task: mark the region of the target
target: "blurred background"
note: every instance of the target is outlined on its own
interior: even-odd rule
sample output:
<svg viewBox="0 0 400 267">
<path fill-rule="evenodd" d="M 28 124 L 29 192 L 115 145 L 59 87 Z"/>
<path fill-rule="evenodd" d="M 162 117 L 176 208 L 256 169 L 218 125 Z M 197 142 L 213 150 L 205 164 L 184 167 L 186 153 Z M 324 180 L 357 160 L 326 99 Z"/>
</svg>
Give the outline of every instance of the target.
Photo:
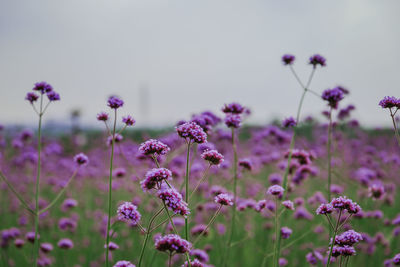
<svg viewBox="0 0 400 267">
<path fill-rule="evenodd" d="M 95 119 L 96 114 L 103 110 L 107 111 L 106 100 L 112 93 L 122 97 L 126 102 L 121 115 L 130 114 L 135 117 L 138 126 L 170 126 L 180 119 L 188 119 L 191 114 L 206 110 L 219 111 L 224 103 L 237 101 L 249 107 L 253 113 L 248 122 L 256 124 L 264 124 L 276 118 L 295 116 L 298 103 L 302 91 L 288 68 L 282 65 L 281 57 L 285 52 L 296 55 L 295 69 L 303 80 L 307 79 L 312 67 L 306 63 L 311 55 L 317 52 L 327 58 L 327 67 L 317 70 L 310 88 L 318 92 L 341 84 L 352 92 L 346 97 L 345 104 L 354 104 L 357 108 L 354 115 L 363 126 L 376 127 L 392 126 L 388 114 L 378 106 L 378 101 L 386 95 L 400 96 L 399 50 L 400 0 L 375 1 L 371 0 L 301 1 L 232 0 L 228 1 L 208 0 L 196 1 L 176 0 L 54 1 L 25 1 L 0 0 L 0 124 L 36 125 L 37 118 L 24 98 L 35 82 L 44 80 L 50 83 L 61 96 L 61 101 L 51 105 L 45 117 L 45 124 L 70 124 L 73 111 L 80 117 L 83 126 L 102 127 Z M 326 104 L 310 94 L 305 101 L 303 116 L 320 114 Z"/>
</svg>

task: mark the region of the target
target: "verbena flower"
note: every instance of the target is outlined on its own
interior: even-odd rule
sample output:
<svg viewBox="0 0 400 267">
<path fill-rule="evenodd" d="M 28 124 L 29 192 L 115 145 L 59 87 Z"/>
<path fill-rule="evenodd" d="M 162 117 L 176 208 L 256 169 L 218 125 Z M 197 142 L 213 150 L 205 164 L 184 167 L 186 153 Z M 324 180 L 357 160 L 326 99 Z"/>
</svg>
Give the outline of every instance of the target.
<svg viewBox="0 0 400 267">
<path fill-rule="evenodd" d="M 282 204 L 284 207 L 290 210 L 294 210 L 295 209 L 294 207 L 294 203 L 292 201 L 288 200 L 284 201 L 283 200 Z"/>
<path fill-rule="evenodd" d="M 171 209 L 175 214 L 179 214 L 185 217 L 190 213 L 190 211 L 188 207 L 188 205 L 183 199 L 181 194 L 174 188 L 163 188 L 157 191 L 157 197 L 163 200 L 169 209 Z"/>
<path fill-rule="evenodd" d="M 117 211 L 118 217 L 119 220 L 127 222 L 132 224 L 135 225 L 140 221 L 141 217 L 141 215 L 137 209 L 137 206 L 130 202 L 125 202 L 119 206 Z"/>
<path fill-rule="evenodd" d="M 234 204 L 233 201 L 232 197 L 230 195 L 223 193 L 221 194 L 220 194 L 215 197 L 214 198 L 215 203 L 219 203 L 217 204 L 232 206 Z"/>
<path fill-rule="evenodd" d="M 281 196 L 283 194 L 284 190 L 284 188 L 278 185 L 273 185 L 268 188 L 267 193 L 268 194 L 276 196 Z"/>
<path fill-rule="evenodd" d="M 38 100 L 39 96 L 33 92 L 28 92 L 25 98 L 27 100 L 32 104 L 34 102 Z"/>
<path fill-rule="evenodd" d="M 115 96 L 110 96 L 107 102 L 107 104 L 108 106 L 113 109 L 117 109 L 123 106 L 124 102 L 123 100 Z"/>
<path fill-rule="evenodd" d="M 224 120 L 226 126 L 230 128 L 239 128 L 241 126 L 241 122 L 242 120 L 240 115 L 239 114 L 231 113 L 227 113 L 227 114 Z"/>
<path fill-rule="evenodd" d="M 226 103 L 222 109 L 222 112 L 226 113 L 237 114 L 242 114 L 245 110 L 245 109 L 241 104 L 234 102 L 233 103 L 227 104 Z"/>
<path fill-rule="evenodd" d="M 207 135 L 204 131 L 199 125 L 194 122 L 188 122 L 183 124 L 176 127 L 176 130 L 179 136 L 187 140 L 195 142 L 200 144 L 203 143 L 207 142 Z"/>
<path fill-rule="evenodd" d="M 35 83 L 33 90 L 35 91 L 39 91 L 42 94 L 51 92 L 53 89 L 53 87 L 49 84 L 46 82 L 42 81 L 42 82 Z"/>
<path fill-rule="evenodd" d="M 395 107 L 400 108 L 400 100 L 393 96 L 385 96 L 379 103 L 379 105 L 383 108 L 390 108 L 388 109 Z"/>
<path fill-rule="evenodd" d="M 141 185 L 143 190 L 146 191 L 150 190 L 156 187 L 157 184 L 162 182 L 163 180 L 167 180 L 171 178 L 172 177 L 172 173 L 169 169 L 163 168 L 155 168 L 153 169 L 148 171 L 145 176 L 145 179 L 141 181 Z"/>
<path fill-rule="evenodd" d="M 284 65 L 291 65 L 293 64 L 295 60 L 295 56 L 290 54 L 286 54 L 282 56 L 282 61 Z"/>
<path fill-rule="evenodd" d="M 363 240 L 363 239 L 362 235 L 353 230 L 349 230 L 335 237 L 335 244 L 342 246 L 348 245 L 346 246 L 351 246 Z"/>
<path fill-rule="evenodd" d="M 135 265 L 128 261 L 122 260 L 123 261 L 119 261 L 112 267 L 136 267 Z"/>
<path fill-rule="evenodd" d="M 297 125 L 297 121 L 292 117 L 291 117 L 284 119 L 282 123 L 282 126 L 286 128 L 293 127 L 295 127 Z"/>
<path fill-rule="evenodd" d="M 213 165 L 217 165 L 221 164 L 224 160 L 224 156 L 221 154 L 216 150 L 207 150 L 201 154 L 201 157 L 205 160 L 209 162 L 209 163 Z"/>
<path fill-rule="evenodd" d="M 136 122 L 134 118 L 132 116 L 128 115 L 126 117 L 125 115 L 122 119 L 122 122 L 125 123 L 126 126 L 133 126 Z"/>
<path fill-rule="evenodd" d="M 322 214 L 323 215 L 329 214 L 333 212 L 333 206 L 330 204 L 324 203 L 322 204 L 317 208 L 316 213 L 320 215 Z"/>
<path fill-rule="evenodd" d="M 281 232 L 282 239 L 288 239 L 292 233 L 293 232 L 292 229 L 291 229 L 287 227 L 282 227 L 280 232 Z"/>
<path fill-rule="evenodd" d="M 167 234 L 167 235 L 157 238 L 155 242 L 155 248 L 160 251 L 167 251 L 171 253 L 184 253 L 189 252 L 192 246 L 191 243 L 186 240 L 175 234 Z"/>
<path fill-rule="evenodd" d="M 309 59 L 309 64 L 313 65 L 314 67 L 314 68 L 318 65 L 320 65 L 322 67 L 326 66 L 326 59 L 322 56 L 318 54 L 316 54 L 312 56 Z"/>
<path fill-rule="evenodd" d="M 338 105 L 338 104 L 344 97 L 344 95 L 342 91 L 336 87 L 336 88 L 324 90 L 322 94 L 322 99 L 328 101 L 328 105 L 334 109 L 337 109 Z"/>
<path fill-rule="evenodd" d="M 153 139 L 149 139 L 140 145 L 139 150 L 142 154 L 149 155 L 164 155 L 170 151 L 170 150 L 169 146 L 165 144 L 160 141 Z"/>
<path fill-rule="evenodd" d="M 79 165 L 82 166 L 88 164 L 89 160 L 87 156 L 85 154 L 81 153 L 80 153 L 75 156 L 74 157 L 74 162 Z"/>
<path fill-rule="evenodd" d="M 59 241 L 57 244 L 58 247 L 64 249 L 70 249 L 74 247 L 74 245 L 72 241 L 73 240 L 67 239 L 69 238 L 65 238 L 60 240 Z"/>
<path fill-rule="evenodd" d="M 60 100 L 60 95 L 54 91 L 51 91 L 47 93 L 47 98 L 48 96 L 49 101 L 56 101 Z"/>
<path fill-rule="evenodd" d="M 96 116 L 97 118 L 97 120 L 102 121 L 107 121 L 109 119 L 109 115 L 105 112 L 101 112 Z"/>
</svg>

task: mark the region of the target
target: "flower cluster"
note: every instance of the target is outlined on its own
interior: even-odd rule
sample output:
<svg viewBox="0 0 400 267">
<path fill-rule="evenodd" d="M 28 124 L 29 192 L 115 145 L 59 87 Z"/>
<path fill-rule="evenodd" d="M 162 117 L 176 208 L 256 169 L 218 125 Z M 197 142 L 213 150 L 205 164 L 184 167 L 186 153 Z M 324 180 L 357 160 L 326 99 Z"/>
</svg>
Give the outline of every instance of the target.
<svg viewBox="0 0 400 267">
<path fill-rule="evenodd" d="M 358 243 L 363 240 L 363 239 L 362 235 L 353 230 L 349 230 L 335 237 L 335 243 L 336 245 L 345 246 L 352 246 L 357 243 Z"/>
<path fill-rule="evenodd" d="M 203 143 L 207 142 L 207 135 L 204 131 L 197 123 L 193 122 L 186 122 L 176 127 L 176 130 L 179 136 L 181 137 L 197 143 Z"/>
<path fill-rule="evenodd" d="M 85 154 L 81 153 L 77 154 L 74 158 L 74 162 L 79 165 L 81 166 L 84 165 L 88 164 L 89 160 L 87 156 Z"/>
<path fill-rule="evenodd" d="M 328 89 L 322 92 L 322 99 L 328 102 L 328 105 L 332 108 L 337 110 L 338 104 L 344 97 L 344 94 L 342 90 L 341 90 L 337 87 L 336 87 L 332 89 Z"/>
<path fill-rule="evenodd" d="M 115 96 L 110 96 L 107 102 L 107 104 L 108 106 L 113 109 L 117 109 L 123 106 L 124 102 L 123 100 Z"/>
<path fill-rule="evenodd" d="M 295 56 L 290 54 L 286 54 L 282 56 L 282 61 L 284 65 L 291 65 L 293 64 L 295 60 Z"/>
<path fill-rule="evenodd" d="M 388 96 L 385 96 L 379 103 L 379 105 L 383 108 L 388 108 L 390 109 L 394 107 L 399 108 L 400 108 L 400 99 L 397 98 L 393 96 L 392 97 Z"/>
<path fill-rule="evenodd" d="M 189 252 L 192 246 L 191 243 L 186 240 L 175 234 L 167 234 L 167 235 L 157 238 L 155 242 L 155 248 L 160 251 L 168 251 L 171 253 L 184 253 Z"/>
<path fill-rule="evenodd" d="M 232 197 L 230 195 L 223 193 L 218 195 L 214 198 L 215 203 L 217 203 L 221 205 L 225 205 L 232 206 L 234 204 L 233 201 Z"/>
<path fill-rule="evenodd" d="M 348 210 L 346 211 L 350 214 L 356 214 L 361 211 L 361 207 L 356 203 L 346 197 L 345 197 L 339 196 L 341 197 L 335 198 L 329 203 L 331 204 L 333 208 L 341 210 Z"/>
<path fill-rule="evenodd" d="M 317 65 L 320 65 L 322 67 L 326 66 L 326 59 L 322 56 L 318 54 L 314 54 L 316 55 L 311 56 L 309 60 L 309 64 L 313 65 L 313 66 L 315 69 Z"/>
<path fill-rule="evenodd" d="M 282 126 L 286 128 L 293 127 L 295 127 L 297 125 L 297 121 L 292 117 L 291 117 L 284 119 L 282 123 Z"/>
<path fill-rule="evenodd" d="M 188 205 L 183 199 L 181 194 L 174 188 L 161 188 L 157 193 L 157 197 L 164 201 L 167 207 L 172 210 L 175 214 L 179 214 L 185 217 L 190 213 L 190 211 L 188 207 Z"/>
<path fill-rule="evenodd" d="M 224 160 L 224 156 L 221 154 L 216 150 L 207 150 L 201 154 L 201 157 L 205 160 L 209 162 L 209 163 L 213 165 L 217 165 L 221 164 Z"/>
<path fill-rule="evenodd" d="M 128 261 L 122 260 L 123 261 L 119 261 L 112 267 L 136 267 L 135 265 Z"/>
<path fill-rule="evenodd" d="M 165 144 L 160 141 L 154 139 L 150 139 L 145 142 L 141 144 L 138 151 L 145 155 L 164 155 L 170 151 L 170 150 L 169 146 Z"/>
<path fill-rule="evenodd" d="M 134 118 L 132 116 L 128 115 L 122 118 L 122 122 L 125 123 L 126 126 L 133 126 L 136 122 Z"/>
<path fill-rule="evenodd" d="M 275 196 L 279 196 L 278 197 L 282 196 L 283 192 L 284 192 L 284 188 L 278 185 L 273 185 L 269 187 L 267 191 L 267 195 L 268 194 Z"/>
<path fill-rule="evenodd" d="M 137 209 L 137 206 L 130 202 L 125 202 L 119 206 L 117 211 L 118 217 L 119 220 L 134 224 L 132 225 L 135 225 L 140 221 L 141 217 L 141 215 Z"/>
<path fill-rule="evenodd" d="M 141 181 L 141 186 L 142 188 L 145 192 L 152 189 L 156 187 L 156 185 L 164 180 L 168 180 L 172 177 L 172 173 L 169 169 L 163 168 L 155 168 L 153 169 L 148 171 L 145 176 L 145 179 Z"/>
<path fill-rule="evenodd" d="M 39 92 L 42 95 L 46 94 L 49 101 L 51 102 L 60 100 L 60 95 L 54 91 L 52 86 L 44 81 L 42 82 L 35 83 L 34 88 L 31 90 Z M 25 98 L 27 100 L 32 104 L 38 100 L 40 98 L 39 97 L 36 93 L 32 92 L 28 92 Z"/>
</svg>

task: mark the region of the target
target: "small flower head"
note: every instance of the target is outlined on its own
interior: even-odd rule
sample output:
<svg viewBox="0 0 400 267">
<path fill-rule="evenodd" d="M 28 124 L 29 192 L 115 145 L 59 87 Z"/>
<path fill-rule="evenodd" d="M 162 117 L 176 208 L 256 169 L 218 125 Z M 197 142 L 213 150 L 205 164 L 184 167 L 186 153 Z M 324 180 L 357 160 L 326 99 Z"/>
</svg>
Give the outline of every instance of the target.
<svg viewBox="0 0 400 267">
<path fill-rule="evenodd" d="M 282 61 L 284 65 L 291 65 L 293 64 L 295 60 L 295 56 L 290 54 L 286 54 L 282 56 Z"/>
<path fill-rule="evenodd" d="M 123 100 L 115 96 L 112 96 L 108 99 L 107 104 L 108 106 L 113 109 L 117 109 L 123 106 L 124 102 Z"/>
<path fill-rule="evenodd" d="M 400 99 L 398 99 L 395 97 L 385 96 L 379 103 L 379 105 L 383 108 L 390 108 L 388 109 L 395 107 L 400 108 Z"/>
<path fill-rule="evenodd" d="M 163 236 L 156 239 L 155 244 L 155 248 L 160 251 L 168 251 L 171 253 L 184 253 L 189 252 L 192 246 L 191 243 L 186 240 L 175 234 L 170 234 Z"/>
<path fill-rule="evenodd" d="M 309 60 L 309 64 L 313 65 L 313 66 L 315 69 L 317 65 L 320 65 L 322 67 L 326 66 L 326 59 L 320 55 L 318 54 L 314 54 L 316 55 L 311 56 Z"/>
<path fill-rule="evenodd" d="M 193 122 L 186 122 L 176 127 L 176 130 L 179 136 L 181 137 L 200 144 L 203 143 L 207 142 L 207 135 L 204 131 L 197 123 Z"/>
<path fill-rule="evenodd" d="M 334 88 L 325 90 L 322 94 L 322 99 L 328 101 L 328 105 L 331 107 L 337 110 L 338 104 L 344 97 L 342 90 L 338 89 L 338 87 Z"/>
<path fill-rule="evenodd" d="M 42 94 L 51 92 L 53 89 L 53 87 L 49 84 L 43 81 L 41 82 L 35 83 L 33 90 L 36 91 L 40 92 Z"/>
<path fill-rule="evenodd" d="M 47 98 L 48 96 L 49 101 L 56 101 L 60 100 L 60 95 L 54 91 L 51 91 L 47 93 Z"/>
<path fill-rule="evenodd" d="M 140 221 L 141 217 L 141 215 L 137 209 L 137 206 L 130 202 L 125 202 L 119 206 L 117 211 L 118 217 L 119 220 L 134 224 L 132 225 L 135 225 Z"/>
<path fill-rule="evenodd" d="M 226 103 L 222 109 L 222 112 L 227 113 L 236 114 L 240 114 L 244 112 L 245 110 L 245 109 L 241 104 L 235 102 L 228 104 L 227 105 Z"/>
<path fill-rule="evenodd" d="M 32 105 L 39 97 L 39 96 L 33 92 L 28 92 L 25 99 L 29 101 Z"/>
<path fill-rule="evenodd" d="M 292 210 L 296 209 L 294 208 L 294 204 L 293 202 L 289 200 L 286 200 L 282 202 L 282 205 L 287 209 Z"/>
<path fill-rule="evenodd" d="M 128 261 L 122 260 L 123 261 L 119 261 L 114 265 L 112 266 L 114 267 L 136 267 L 135 265 Z"/>
<path fill-rule="evenodd" d="M 292 229 L 291 229 L 287 227 L 282 227 L 281 229 L 281 233 L 282 239 L 288 239 L 292 233 L 293 232 Z"/>
<path fill-rule="evenodd" d="M 52 251 L 53 249 L 53 245 L 50 243 L 43 243 L 41 244 L 40 245 L 40 250 L 44 253 L 48 253 Z"/>
<path fill-rule="evenodd" d="M 284 192 L 284 188 L 278 185 L 273 185 L 269 187 L 267 191 L 268 192 L 266 193 L 271 195 L 280 197 L 283 193 Z"/>
<path fill-rule="evenodd" d="M 97 120 L 102 121 L 106 121 L 110 118 L 109 117 L 108 113 L 102 112 L 101 112 L 97 114 Z"/>
<path fill-rule="evenodd" d="M 222 205 L 226 205 L 231 206 L 234 204 L 233 201 L 232 197 L 230 195 L 224 193 L 217 195 L 214 199 L 215 203 Z"/>
<path fill-rule="evenodd" d="M 221 164 L 224 160 L 224 156 L 221 154 L 216 150 L 207 150 L 201 154 L 201 157 L 205 160 L 209 162 L 209 163 L 213 165 L 217 165 Z"/>
<path fill-rule="evenodd" d="M 372 184 L 368 189 L 369 197 L 371 197 L 375 199 L 379 199 L 384 195 L 385 191 L 385 187 L 379 184 Z"/>
<path fill-rule="evenodd" d="M 397 254 L 393 257 L 392 261 L 394 265 L 400 265 L 400 253 L 398 254 Z"/>
<path fill-rule="evenodd" d="M 335 244 L 342 246 L 348 245 L 346 246 L 352 246 L 357 243 L 358 243 L 363 240 L 363 239 L 362 235 L 358 233 L 353 230 L 349 230 L 335 237 Z"/>
<path fill-rule="evenodd" d="M 317 208 L 316 213 L 319 215 L 324 215 L 329 214 L 333 212 L 333 206 L 330 204 L 322 203 L 324 204 L 322 204 Z"/>
<path fill-rule="evenodd" d="M 179 214 L 185 217 L 190 213 L 190 211 L 188 207 L 188 205 L 183 199 L 181 194 L 174 188 L 163 188 L 157 191 L 157 197 L 163 200 L 169 209 L 171 209 L 175 214 Z"/>
<path fill-rule="evenodd" d="M 74 162 L 80 166 L 82 166 L 88 164 L 89 160 L 88 158 L 85 154 L 81 153 L 80 153 L 75 156 L 74 157 Z"/>
<path fill-rule="evenodd" d="M 239 128 L 241 126 L 241 122 L 242 120 L 240 115 L 238 114 L 231 113 L 227 113 L 226 117 L 225 117 L 224 121 L 227 127 L 232 128 Z"/>
<path fill-rule="evenodd" d="M 160 183 L 164 180 L 169 180 L 172 176 L 172 172 L 169 170 L 165 168 L 154 168 L 146 173 L 145 179 L 141 181 L 141 186 L 143 190 L 145 192 L 150 190 L 156 187 L 156 185 Z"/>
<path fill-rule="evenodd" d="M 166 144 L 154 139 L 150 139 L 145 142 L 141 144 L 138 151 L 145 155 L 164 155 L 171 150 L 170 149 Z"/>
<path fill-rule="evenodd" d="M 122 118 L 122 122 L 125 123 L 126 126 L 133 126 L 136 122 L 134 118 L 132 116 L 128 115 Z"/>
<path fill-rule="evenodd" d="M 356 214 L 361 211 L 361 207 L 356 203 L 352 201 L 352 200 L 345 197 L 339 196 L 341 197 L 335 198 L 333 199 L 330 204 L 334 207 L 333 208 L 341 210 L 347 210 L 348 213 L 352 214 Z"/>
<path fill-rule="evenodd" d="M 63 238 L 65 239 L 61 239 L 57 244 L 58 247 L 64 249 L 69 249 L 73 248 L 74 244 L 73 244 L 72 240 L 71 240 L 67 238 Z"/>
<path fill-rule="evenodd" d="M 284 121 L 283 119 L 282 126 L 286 128 L 295 127 L 297 125 L 297 121 L 292 117 L 288 117 L 290 118 L 286 118 Z"/>
</svg>

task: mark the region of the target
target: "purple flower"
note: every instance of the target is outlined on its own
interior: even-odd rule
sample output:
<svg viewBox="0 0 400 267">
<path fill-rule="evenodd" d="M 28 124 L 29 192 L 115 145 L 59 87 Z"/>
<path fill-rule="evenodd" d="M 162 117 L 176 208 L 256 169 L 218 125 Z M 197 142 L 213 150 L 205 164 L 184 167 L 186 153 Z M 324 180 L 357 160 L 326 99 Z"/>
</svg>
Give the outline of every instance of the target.
<svg viewBox="0 0 400 267">
<path fill-rule="evenodd" d="M 49 243 L 44 243 L 40 244 L 40 249 L 42 252 L 47 253 L 53 250 L 53 245 Z"/>
<path fill-rule="evenodd" d="M 282 239 L 288 239 L 292 233 L 293 232 L 292 229 L 291 229 L 287 227 L 282 227 L 280 232 L 281 232 Z"/>
<path fill-rule="evenodd" d="M 141 217 L 141 215 L 137 209 L 137 206 L 130 202 L 125 202 L 119 206 L 117 211 L 118 217 L 119 220 L 127 222 L 132 224 L 135 225 L 140 221 Z"/>
<path fill-rule="evenodd" d="M 322 94 L 322 99 L 328 101 L 328 105 L 333 108 L 336 109 L 337 109 L 339 101 L 343 99 L 344 97 L 344 95 L 342 91 L 336 87 L 337 88 L 329 89 L 325 90 Z"/>
<path fill-rule="evenodd" d="M 286 266 L 288 264 L 288 260 L 284 258 L 279 258 L 279 263 L 278 261 L 279 265 L 280 266 Z"/>
<path fill-rule="evenodd" d="M 35 241 L 35 232 L 28 232 L 25 236 L 28 241 L 32 243 L 36 242 Z M 40 235 L 38 234 L 37 238 L 40 239 Z"/>
<path fill-rule="evenodd" d="M 227 113 L 235 114 L 239 114 L 243 113 L 245 109 L 241 104 L 234 102 L 233 103 L 227 104 L 226 103 L 222 109 L 222 112 Z"/>
<path fill-rule="evenodd" d="M 60 100 L 60 95 L 54 91 L 51 91 L 47 93 L 47 98 L 48 96 L 49 101 L 56 101 Z"/>
<path fill-rule="evenodd" d="M 42 94 L 47 93 L 52 91 L 53 89 L 53 87 L 49 84 L 43 81 L 41 82 L 35 83 L 33 90 L 36 91 L 42 92 L 40 93 Z"/>
<path fill-rule="evenodd" d="M 239 128 L 241 125 L 241 116 L 239 114 L 227 113 L 226 117 L 225 117 L 224 121 L 227 127 L 232 128 Z"/>
<path fill-rule="evenodd" d="M 38 95 L 33 92 L 28 92 L 25 99 L 29 101 L 32 105 L 33 102 L 38 101 L 36 100 L 40 97 Z"/>
<path fill-rule="evenodd" d="M 110 251 L 113 251 L 119 249 L 119 246 L 115 243 L 110 241 L 108 245 Z M 105 243 L 104 248 L 106 248 L 106 244 Z"/>
<path fill-rule="evenodd" d="M 276 196 L 281 196 L 283 194 L 284 190 L 284 188 L 278 185 L 273 185 L 268 188 L 267 193 L 268 194 Z"/>
<path fill-rule="evenodd" d="M 333 206 L 330 204 L 322 203 L 324 204 L 322 204 L 317 208 L 316 213 L 319 215 L 324 215 L 329 214 L 333 212 Z"/>
<path fill-rule="evenodd" d="M 316 55 L 311 56 L 309 60 L 309 64 L 313 65 L 313 66 L 315 69 L 317 65 L 320 65 L 322 67 L 326 66 L 326 59 L 320 55 L 318 54 L 314 54 Z"/>
<path fill-rule="evenodd" d="M 207 150 L 201 154 L 201 157 L 205 160 L 209 162 L 209 163 L 213 165 L 217 165 L 221 164 L 224 160 L 224 156 L 221 154 L 216 150 Z"/>
<path fill-rule="evenodd" d="M 97 120 L 102 121 L 107 121 L 109 119 L 109 115 L 108 114 L 104 112 L 99 112 L 101 113 L 97 114 Z"/>
<path fill-rule="evenodd" d="M 232 197 L 230 195 L 223 193 L 218 195 L 214 198 L 215 203 L 217 203 L 221 205 L 225 205 L 232 206 L 234 204 L 233 201 Z"/>
<path fill-rule="evenodd" d="M 292 210 L 294 210 L 294 203 L 292 201 L 288 200 L 284 201 L 283 200 L 282 205 L 286 208 Z"/>
<path fill-rule="evenodd" d="M 333 199 L 330 204 L 336 209 L 342 210 L 346 209 L 350 214 L 356 214 L 361 211 L 361 207 L 356 203 L 352 201 L 352 200 L 345 197 L 339 196 L 341 197 L 335 198 Z"/>
<path fill-rule="evenodd" d="M 126 124 L 126 126 L 133 126 L 136 122 L 134 118 L 132 116 L 128 115 L 122 118 L 122 122 Z"/>
<path fill-rule="evenodd" d="M 89 161 L 88 157 L 84 154 L 82 153 L 80 153 L 74 156 L 74 162 L 77 164 L 81 166 L 88 164 Z"/>
<path fill-rule="evenodd" d="M 153 154 L 160 155 L 164 155 L 171 150 L 170 149 L 166 144 L 154 139 L 150 139 L 140 145 L 139 150 L 142 154 L 149 155 L 155 155 Z"/>
<path fill-rule="evenodd" d="M 293 127 L 295 127 L 297 125 L 297 121 L 292 117 L 288 117 L 290 118 L 286 118 L 282 123 L 282 126 L 286 128 Z"/>
<path fill-rule="evenodd" d="M 249 171 L 253 170 L 252 169 L 252 165 L 253 165 L 250 159 L 244 158 L 246 159 L 240 159 L 238 163 L 238 165 L 244 169 L 248 170 Z"/>
<path fill-rule="evenodd" d="M 64 249 L 69 249 L 73 248 L 74 244 L 73 244 L 72 240 L 65 238 L 63 239 L 61 239 L 57 244 L 58 247 Z"/>
<path fill-rule="evenodd" d="M 110 96 L 112 97 L 109 97 L 107 105 L 111 108 L 113 109 L 117 109 L 123 106 L 124 102 L 124 101 L 119 98 L 115 96 Z"/>
<path fill-rule="evenodd" d="M 119 261 L 114 265 L 112 266 L 114 267 L 136 267 L 135 265 L 128 261 L 122 260 L 123 261 Z"/>
<path fill-rule="evenodd" d="M 175 214 L 179 214 L 185 217 L 190 213 L 190 211 L 188 207 L 188 205 L 183 199 L 181 194 L 174 188 L 161 188 L 157 193 L 157 197 L 163 200 L 169 209 L 171 209 Z"/>
<path fill-rule="evenodd" d="M 295 60 L 295 56 L 290 54 L 286 54 L 282 56 L 282 60 L 284 65 L 292 65 Z"/>
<path fill-rule="evenodd" d="M 379 105 L 383 108 L 390 108 L 388 109 L 395 107 L 400 108 L 400 100 L 393 96 L 392 97 L 388 96 L 385 96 L 379 103 Z"/>
<path fill-rule="evenodd" d="M 114 142 L 117 143 L 121 142 L 123 140 L 123 136 L 117 133 L 116 133 L 114 137 Z M 113 137 L 111 136 L 110 135 L 107 139 L 106 143 L 110 146 L 112 143 Z"/>
<path fill-rule="evenodd" d="M 380 199 L 383 195 L 385 192 L 384 186 L 383 186 L 379 184 L 374 184 L 370 186 L 369 186 L 368 190 L 369 194 L 369 196 L 375 199 Z"/>
<path fill-rule="evenodd" d="M 349 230 L 335 237 L 335 244 L 342 246 L 348 245 L 346 246 L 351 246 L 363 240 L 363 239 L 362 235 L 358 233 L 353 230 Z"/>
<path fill-rule="evenodd" d="M 180 267 L 189 267 L 187 266 L 196 267 L 206 267 L 208 266 L 204 264 L 197 259 L 193 259 L 195 260 L 190 260 L 190 266 L 188 262 L 189 261 L 185 261 L 183 265 Z"/>
<path fill-rule="evenodd" d="M 188 122 L 183 124 L 176 127 L 176 130 L 179 136 L 181 137 L 197 143 L 203 143 L 207 142 L 207 135 L 204 131 L 199 125 L 194 122 Z"/>
<path fill-rule="evenodd" d="M 205 263 L 209 261 L 209 257 L 206 251 L 199 249 L 192 249 L 189 254 L 192 256 L 193 256 L 200 261 L 200 262 Z"/>
<path fill-rule="evenodd" d="M 191 243 L 186 240 L 175 234 L 170 234 L 163 236 L 156 239 L 155 244 L 155 248 L 160 251 L 168 251 L 171 253 L 184 253 L 189 252 L 192 246 Z"/>
<path fill-rule="evenodd" d="M 396 265 L 400 265 L 400 253 L 398 254 L 397 254 L 393 257 L 392 262 Z"/>
<path fill-rule="evenodd" d="M 169 170 L 165 168 L 154 168 L 146 173 L 145 179 L 141 181 L 141 186 L 144 191 L 147 191 L 153 189 L 157 184 L 162 182 L 163 180 L 167 180 L 171 178 L 173 173 Z"/>
</svg>

